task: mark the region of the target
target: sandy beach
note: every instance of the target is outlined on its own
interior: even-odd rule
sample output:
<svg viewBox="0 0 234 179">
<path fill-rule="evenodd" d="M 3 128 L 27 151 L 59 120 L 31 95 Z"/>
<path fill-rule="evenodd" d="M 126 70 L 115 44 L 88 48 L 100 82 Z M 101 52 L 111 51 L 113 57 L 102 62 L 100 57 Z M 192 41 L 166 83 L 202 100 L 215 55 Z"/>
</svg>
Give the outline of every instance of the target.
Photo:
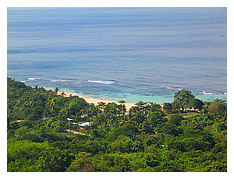
<svg viewBox="0 0 234 179">
<path fill-rule="evenodd" d="M 115 101 L 106 100 L 96 99 L 81 95 L 82 94 L 76 93 L 64 92 L 64 97 L 69 97 L 70 95 L 73 96 L 77 96 L 84 99 L 87 103 L 92 103 L 96 105 L 98 105 L 99 102 L 103 102 L 107 104 L 113 102 L 117 104 L 121 104 Z M 126 107 L 126 109 L 128 112 L 130 108 L 136 104 L 134 103 L 124 103 Z M 59 90 L 58 95 L 61 95 L 62 92 L 60 91 Z"/>
</svg>

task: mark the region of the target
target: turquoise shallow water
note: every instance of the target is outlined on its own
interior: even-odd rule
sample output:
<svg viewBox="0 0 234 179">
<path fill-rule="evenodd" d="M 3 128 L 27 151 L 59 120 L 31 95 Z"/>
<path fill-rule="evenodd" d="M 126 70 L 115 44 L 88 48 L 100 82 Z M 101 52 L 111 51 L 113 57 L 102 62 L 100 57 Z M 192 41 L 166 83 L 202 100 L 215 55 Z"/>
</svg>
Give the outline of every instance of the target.
<svg viewBox="0 0 234 179">
<path fill-rule="evenodd" d="M 88 94 L 88 95 L 84 93 L 79 93 L 82 96 L 87 96 L 93 98 L 100 99 L 104 100 L 117 101 L 123 100 L 129 103 L 135 103 L 140 101 L 147 102 L 152 102 L 156 103 L 161 104 L 168 102 L 172 102 L 174 99 L 174 93 L 170 95 L 164 96 L 149 96 L 133 94 L 128 93 L 122 94 L 118 94 L 100 95 L 96 95 Z M 207 101 L 209 102 L 219 99 L 227 100 L 227 95 L 222 95 L 208 94 L 200 93 L 194 92 L 196 93 L 193 93 L 197 99 L 199 99 L 203 101 Z M 73 93 L 77 93 L 80 92 L 79 91 L 67 89 L 66 88 L 62 88 L 59 90 Z M 51 89 L 53 90 L 55 88 L 48 88 L 46 89 Z"/>
<path fill-rule="evenodd" d="M 167 96 L 150 96 L 138 95 L 126 94 L 126 97 L 122 98 L 115 97 L 111 98 L 108 96 L 100 96 L 100 99 L 111 100 L 116 101 L 120 101 L 122 99 L 126 101 L 127 102 L 131 103 L 135 103 L 139 101 L 148 102 L 152 102 L 160 104 L 162 104 L 166 102 L 172 102 L 174 98 L 173 99 L 173 95 Z M 220 95 L 198 94 L 199 95 L 195 95 L 195 97 L 204 101 L 214 101 L 216 99 L 220 99 L 227 100 L 227 97 L 224 95 Z M 93 96 L 94 98 L 98 96 Z"/>
<path fill-rule="evenodd" d="M 172 101 L 175 92 L 182 89 L 191 90 L 200 100 L 211 101 L 217 98 L 226 100 L 227 86 L 227 23 L 226 8 L 8 8 L 8 63 L 7 72 L 9 76 L 21 81 L 30 86 L 44 86 L 53 88 L 57 87 L 68 91 L 80 93 L 95 98 L 113 100 L 117 101 L 122 99 L 128 102 L 144 101 L 161 103 Z"/>
</svg>

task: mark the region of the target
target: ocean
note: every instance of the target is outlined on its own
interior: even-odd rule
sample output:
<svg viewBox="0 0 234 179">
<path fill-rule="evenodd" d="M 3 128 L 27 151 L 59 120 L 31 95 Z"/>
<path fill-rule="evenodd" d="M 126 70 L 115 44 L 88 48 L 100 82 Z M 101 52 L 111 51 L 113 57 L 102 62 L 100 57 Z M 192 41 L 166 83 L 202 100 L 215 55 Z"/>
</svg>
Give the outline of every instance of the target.
<svg viewBox="0 0 234 179">
<path fill-rule="evenodd" d="M 80 93 L 90 97 L 117 101 L 136 102 L 140 101 L 157 103 L 172 102 L 174 93 L 183 89 L 192 91 L 196 97 L 205 101 L 212 101 L 218 99 L 227 100 L 227 8 L 221 8 L 152 8 L 93 8 L 8 8 L 7 17 L 8 38 L 7 75 L 31 86 L 42 86 L 53 89 L 57 87 L 63 91 Z"/>
</svg>

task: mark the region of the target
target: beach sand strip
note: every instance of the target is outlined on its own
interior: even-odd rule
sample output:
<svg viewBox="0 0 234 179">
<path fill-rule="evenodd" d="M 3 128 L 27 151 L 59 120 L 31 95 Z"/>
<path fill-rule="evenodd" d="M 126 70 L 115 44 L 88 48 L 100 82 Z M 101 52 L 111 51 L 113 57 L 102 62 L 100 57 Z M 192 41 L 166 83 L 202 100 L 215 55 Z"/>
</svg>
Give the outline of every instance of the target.
<svg viewBox="0 0 234 179">
<path fill-rule="evenodd" d="M 96 99 L 90 97 L 84 96 L 78 93 L 63 92 L 65 94 L 62 96 L 66 97 L 75 96 L 79 96 L 77 97 L 82 98 L 88 103 L 93 103 L 94 105 L 98 105 L 98 103 L 102 102 L 106 104 L 111 103 L 113 103 L 111 102 L 118 104 L 118 105 L 121 104 L 115 101 L 106 100 Z M 133 106 L 135 106 L 135 103 L 124 103 L 125 107 L 126 105 L 126 110 L 129 111 L 129 109 Z M 60 90 L 58 93 L 58 95 L 62 95 L 62 93 Z"/>
</svg>

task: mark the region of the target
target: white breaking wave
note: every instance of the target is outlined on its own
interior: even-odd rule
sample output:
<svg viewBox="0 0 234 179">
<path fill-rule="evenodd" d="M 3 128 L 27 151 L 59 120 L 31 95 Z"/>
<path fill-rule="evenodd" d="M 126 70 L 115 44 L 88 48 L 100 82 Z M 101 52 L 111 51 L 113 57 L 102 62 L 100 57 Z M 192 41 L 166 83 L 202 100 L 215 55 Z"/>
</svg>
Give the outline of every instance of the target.
<svg viewBox="0 0 234 179">
<path fill-rule="evenodd" d="M 70 81 L 72 80 L 51 80 L 51 82 L 63 82 Z"/>
<path fill-rule="evenodd" d="M 210 93 L 208 92 L 204 91 L 201 93 L 206 94 L 212 94 L 214 93 Z"/>
<path fill-rule="evenodd" d="M 88 80 L 88 82 L 93 83 L 107 84 L 113 84 L 115 82 L 111 81 L 100 81 L 92 80 Z"/>
<path fill-rule="evenodd" d="M 32 81 L 40 78 L 28 78 L 28 80 L 32 80 Z"/>
<path fill-rule="evenodd" d="M 166 89 L 176 91 L 181 91 L 182 89 L 183 88 L 175 87 L 166 87 Z"/>
</svg>

